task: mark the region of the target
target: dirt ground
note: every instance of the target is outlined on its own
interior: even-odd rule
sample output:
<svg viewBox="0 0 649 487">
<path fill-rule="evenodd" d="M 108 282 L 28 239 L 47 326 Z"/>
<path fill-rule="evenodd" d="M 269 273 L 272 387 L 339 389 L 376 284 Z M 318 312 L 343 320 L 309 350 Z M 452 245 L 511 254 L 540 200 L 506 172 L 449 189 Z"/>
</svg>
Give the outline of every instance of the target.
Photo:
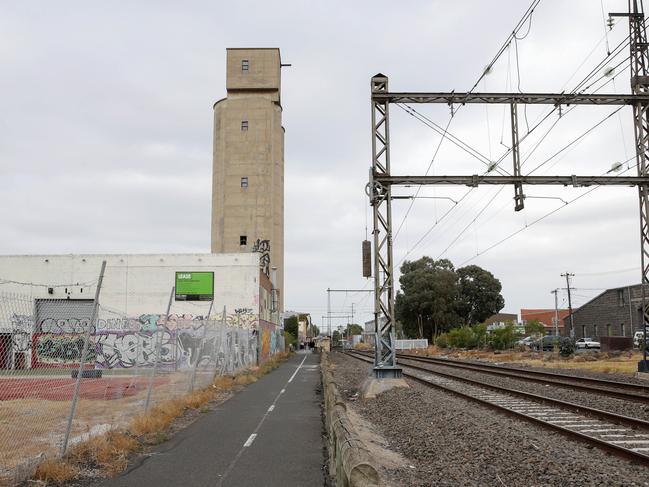
<svg viewBox="0 0 649 487">
<path fill-rule="evenodd" d="M 45 456 L 55 454 L 59 451 L 64 437 L 71 406 L 72 393 L 75 381 L 71 379 L 33 378 L 21 379 L 14 378 L 3 380 L 11 386 L 5 388 L 14 399 L 0 400 L 0 486 L 4 479 L 12 477 L 23 470 L 28 471 Z M 71 431 L 70 445 L 105 431 L 110 428 L 125 425 L 136 415 L 143 412 L 147 394 L 148 378 L 141 376 L 128 378 L 107 376 L 101 379 L 83 379 L 78 403 Z M 190 379 L 187 373 L 178 372 L 155 377 L 150 404 L 187 393 Z M 203 378 L 199 375 L 195 382 L 197 387 L 202 386 Z M 33 381 L 21 385 L 24 381 Z"/>
</svg>

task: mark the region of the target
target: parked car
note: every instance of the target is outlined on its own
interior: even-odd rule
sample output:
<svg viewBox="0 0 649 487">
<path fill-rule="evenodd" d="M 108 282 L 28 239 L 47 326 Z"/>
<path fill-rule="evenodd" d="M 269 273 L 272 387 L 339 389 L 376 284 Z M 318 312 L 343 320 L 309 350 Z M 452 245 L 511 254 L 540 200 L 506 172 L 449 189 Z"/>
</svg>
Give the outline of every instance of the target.
<svg viewBox="0 0 649 487">
<path fill-rule="evenodd" d="M 536 341 L 532 344 L 532 348 L 536 350 L 549 351 L 554 350 L 555 345 L 559 345 L 562 338 L 558 336 L 552 335 L 547 335 Z"/>
<path fill-rule="evenodd" d="M 516 345 L 532 347 L 534 343 L 537 339 L 531 336 L 529 336 L 521 339 L 516 342 Z"/>
<path fill-rule="evenodd" d="M 575 344 L 576 348 L 579 349 L 600 349 L 600 342 L 597 341 L 591 338 L 582 338 L 578 340 L 577 340 Z"/>
</svg>

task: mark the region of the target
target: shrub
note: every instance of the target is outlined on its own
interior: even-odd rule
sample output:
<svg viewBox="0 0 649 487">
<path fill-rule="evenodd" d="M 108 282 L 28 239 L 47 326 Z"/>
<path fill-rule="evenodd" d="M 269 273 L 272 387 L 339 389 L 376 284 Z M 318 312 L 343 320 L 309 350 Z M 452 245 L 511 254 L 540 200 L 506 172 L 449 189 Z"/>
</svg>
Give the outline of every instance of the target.
<svg viewBox="0 0 649 487">
<path fill-rule="evenodd" d="M 458 348 L 475 348 L 477 344 L 476 336 L 471 326 L 461 326 L 463 327 L 451 329 L 448 333 L 448 342 L 451 347 Z"/>
<path fill-rule="evenodd" d="M 448 340 L 448 334 L 444 333 L 438 336 L 435 340 L 435 345 L 440 348 L 448 348 L 449 345 Z"/>
<path fill-rule="evenodd" d="M 511 348 L 520 336 L 520 334 L 513 323 L 507 323 L 504 327 L 493 329 L 489 338 L 489 345 L 495 350 L 503 350 Z"/>
</svg>

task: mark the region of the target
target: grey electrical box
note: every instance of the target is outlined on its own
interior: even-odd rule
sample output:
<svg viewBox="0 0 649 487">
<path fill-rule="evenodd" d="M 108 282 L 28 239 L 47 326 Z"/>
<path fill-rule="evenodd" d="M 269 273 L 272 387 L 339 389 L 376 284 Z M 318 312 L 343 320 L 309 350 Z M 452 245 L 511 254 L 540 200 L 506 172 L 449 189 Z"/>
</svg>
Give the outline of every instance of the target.
<svg viewBox="0 0 649 487">
<path fill-rule="evenodd" d="M 366 240 L 362 242 L 362 257 L 363 273 L 363 277 L 368 278 L 372 276 L 372 268 L 371 249 L 371 245 L 370 241 Z"/>
</svg>

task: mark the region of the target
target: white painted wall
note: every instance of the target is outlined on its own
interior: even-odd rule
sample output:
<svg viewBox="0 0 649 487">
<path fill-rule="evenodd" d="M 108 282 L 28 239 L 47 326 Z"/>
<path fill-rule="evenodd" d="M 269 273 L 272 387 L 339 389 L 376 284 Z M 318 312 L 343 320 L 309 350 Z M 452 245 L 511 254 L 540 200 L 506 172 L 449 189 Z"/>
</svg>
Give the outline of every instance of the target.
<svg viewBox="0 0 649 487">
<path fill-rule="evenodd" d="M 108 261 L 100 298 L 102 307 L 130 317 L 137 317 L 144 314 L 164 314 L 177 271 L 214 271 L 214 313 L 220 315 L 225 305 L 229 316 L 237 310 L 246 310 L 243 314 L 259 316 L 259 253 L 237 253 L 233 254 L 99 254 L 77 255 L 21 255 L 0 256 L 0 295 L 14 293 L 32 298 L 75 299 L 93 299 L 102 260 Z M 171 314 L 207 315 L 209 302 L 192 302 L 172 301 Z M 8 328 L 7 316 L 0 316 L 0 330 Z M 54 287 L 54 294 L 48 294 L 48 287 Z"/>
</svg>

